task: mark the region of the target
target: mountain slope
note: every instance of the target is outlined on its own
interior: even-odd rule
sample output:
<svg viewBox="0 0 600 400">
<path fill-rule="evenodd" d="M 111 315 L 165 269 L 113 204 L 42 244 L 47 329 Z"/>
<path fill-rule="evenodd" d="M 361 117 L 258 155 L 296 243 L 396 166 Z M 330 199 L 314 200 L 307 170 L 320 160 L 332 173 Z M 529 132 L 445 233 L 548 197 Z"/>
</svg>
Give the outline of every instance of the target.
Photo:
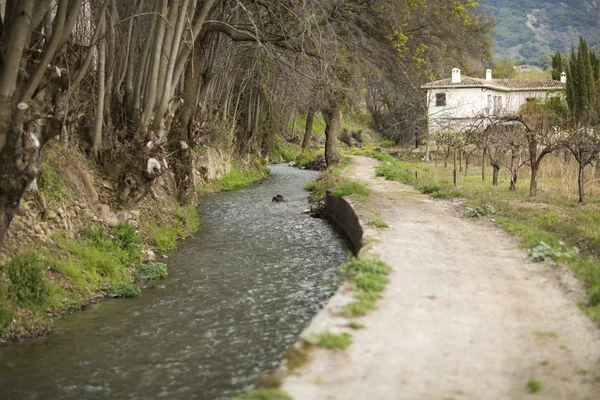
<svg viewBox="0 0 600 400">
<path fill-rule="evenodd" d="M 600 0 L 489 0 L 480 6 L 493 15 L 497 21 L 494 54 L 498 56 L 506 55 L 518 59 L 531 60 L 549 53 L 570 51 L 572 45 L 576 45 L 580 34 L 586 38 L 590 46 L 600 46 Z"/>
</svg>

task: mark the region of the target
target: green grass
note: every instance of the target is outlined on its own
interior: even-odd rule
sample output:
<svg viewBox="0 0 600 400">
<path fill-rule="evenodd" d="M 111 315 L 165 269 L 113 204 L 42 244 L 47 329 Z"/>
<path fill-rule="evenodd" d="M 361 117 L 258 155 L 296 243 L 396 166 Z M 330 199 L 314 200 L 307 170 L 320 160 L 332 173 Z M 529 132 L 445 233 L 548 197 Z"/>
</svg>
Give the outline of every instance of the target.
<svg viewBox="0 0 600 400">
<path fill-rule="evenodd" d="M 528 392 L 532 394 L 536 393 L 540 391 L 542 387 L 542 383 L 540 381 L 533 378 L 531 378 L 527 381 L 526 386 L 526 388 Z"/>
<path fill-rule="evenodd" d="M 232 398 L 232 400 L 292 400 L 292 397 L 287 394 L 279 389 L 273 388 L 268 388 L 264 389 L 248 389 L 243 392 Z"/>
<path fill-rule="evenodd" d="M 307 335 L 304 339 L 307 343 L 318 346 L 330 349 L 337 350 L 343 350 L 349 347 L 352 342 L 352 335 L 348 333 L 335 334 L 328 332 L 324 332 L 319 334 L 311 334 Z"/>
<path fill-rule="evenodd" d="M 338 185 L 336 186 L 332 193 L 333 195 L 342 197 L 345 196 L 351 196 L 363 201 L 367 200 L 370 195 L 371 195 L 372 191 L 360 182 L 354 181 L 343 181 Z"/>
<path fill-rule="evenodd" d="M 129 298 L 138 296 L 141 292 L 139 287 L 133 283 L 129 282 L 124 282 L 120 283 L 116 283 L 108 285 L 106 289 L 109 293 L 122 298 Z"/>
<path fill-rule="evenodd" d="M 355 317 L 362 316 L 371 311 L 378 309 L 374 301 L 364 300 L 359 300 L 353 302 L 346 305 L 342 308 L 341 314 L 346 317 Z"/>
<path fill-rule="evenodd" d="M 200 225 L 200 216 L 197 207 L 196 203 L 192 203 L 184 207 L 179 206 L 174 209 L 172 213 L 182 224 L 189 233 L 194 233 L 199 229 Z"/>
<path fill-rule="evenodd" d="M 383 148 L 388 148 L 393 147 L 397 144 L 395 142 L 390 140 L 385 139 L 381 141 L 380 146 Z"/>
<path fill-rule="evenodd" d="M 355 321 L 351 321 L 348 325 L 351 329 L 356 330 L 365 329 L 365 325 L 361 323 Z"/>
<path fill-rule="evenodd" d="M 236 164 L 231 166 L 230 172 L 226 175 L 216 180 L 216 185 L 219 190 L 226 191 L 230 191 L 242 189 L 249 187 L 257 181 L 270 175 L 269 170 L 263 165 L 257 165 L 253 168 L 245 171 L 240 169 Z"/>
<path fill-rule="evenodd" d="M 389 225 L 385 222 L 379 219 L 373 219 L 368 222 L 368 225 L 372 226 L 376 228 L 389 228 Z"/>
<path fill-rule="evenodd" d="M 288 163 L 297 159 L 301 152 L 301 147 L 295 144 L 286 142 L 281 136 L 276 136 L 274 145 L 271 147 L 269 157 L 271 161 L 276 163 L 283 162 Z"/>
<path fill-rule="evenodd" d="M 311 151 L 304 151 L 302 152 L 296 157 L 295 162 L 297 167 L 299 168 L 303 168 L 307 167 L 307 165 L 319 157 L 324 157 L 324 153 L 323 150 L 315 150 Z"/>
</svg>

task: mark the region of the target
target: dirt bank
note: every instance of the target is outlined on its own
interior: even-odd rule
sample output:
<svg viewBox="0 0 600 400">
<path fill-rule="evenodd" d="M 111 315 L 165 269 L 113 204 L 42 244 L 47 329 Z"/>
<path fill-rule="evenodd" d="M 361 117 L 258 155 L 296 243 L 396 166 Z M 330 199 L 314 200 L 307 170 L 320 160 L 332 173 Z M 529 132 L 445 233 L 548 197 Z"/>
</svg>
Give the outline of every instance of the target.
<svg viewBox="0 0 600 400">
<path fill-rule="evenodd" d="M 537 397 L 547 399 L 597 399 L 600 392 L 600 329 L 577 307 L 577 300 L 584 295 L 571 271 L 563 267 L 525 262 L 525 252 L 519 248 L 516 240 L 489 222 L 463 218 L 456 203 L 434 200 L 405 185 L 376 178 L 373 170 L 378 161 L 356 156 L 347 176 L 363 181 L 373 190 L 369 207 L 358 205 L 359 213 L 364 221 L 370 218 L 373 208 L 381 213 L 381 218 L 391 226 L 387 229 L 367 230 L 365 234 L 379 239 L 371 249 L 394 269 L 390 283 L 376 310 L 357 320 L 367 328 L 353 332 L 353 343 L 347 350 L 336 352 L 317 348 L 312 354 L 312 360 L 284 380 L 282 389 L 297 399 L 522 399 L 535 395 L 528 393 L 527 382 L 533 379 L 542 384 Z M 352 297 L 346 287 L 338 293 L 305 332 L 347 331 L 348 320 L 335 315 L 335 311 Z"/>
</svg>

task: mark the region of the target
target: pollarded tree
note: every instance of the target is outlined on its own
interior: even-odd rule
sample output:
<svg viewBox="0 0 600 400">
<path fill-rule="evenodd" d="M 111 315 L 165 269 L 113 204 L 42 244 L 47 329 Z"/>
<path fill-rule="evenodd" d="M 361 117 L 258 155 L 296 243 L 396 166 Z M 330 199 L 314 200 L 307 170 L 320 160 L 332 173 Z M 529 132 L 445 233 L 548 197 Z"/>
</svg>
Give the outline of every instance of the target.
<svg viewBox="0 0 600 400">
<path fill-rule="evenodd" d="M 600 135 L 597 130 L 591 128 L 586 125 L 581 125 L 567 131 L 564 140 L 564 145 L 571 152 L 578 163 L 578 195 L 580 204 L 584 201 L 585 194 L 584 185 L 584 173 L 586 166 L 591 165 L 598 160 L 600 153 Z"/>
</svg>

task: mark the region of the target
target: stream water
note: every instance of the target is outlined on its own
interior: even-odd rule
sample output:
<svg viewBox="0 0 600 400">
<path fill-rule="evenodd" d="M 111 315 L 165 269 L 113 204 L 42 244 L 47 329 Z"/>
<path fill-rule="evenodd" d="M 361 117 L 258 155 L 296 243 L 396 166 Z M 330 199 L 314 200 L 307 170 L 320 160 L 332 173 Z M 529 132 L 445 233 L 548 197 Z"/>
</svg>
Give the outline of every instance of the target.
<svg viewBox="0 0 600 400">
<path fill-rule="evenodd" d="M 350 251 L 348 244 L 341 234 L 328 223 L 301 213 L 307 206 L 307 194 L 303 190 L 304 184 L 316 177 L 315 173 L 278 165 L 271 167 L 273 176 L 261 184 L 245 190 L 208 196 L 201 198 L 202 225 L 194 238 L 182 242 L 179 251 L 168 257 L 169 277 L 144 291 L 139 298 L 107 301 L 58 321 L 51 336 L 0 348 L 5 357 L 0 362 L 0 399 L 226 399 L 254 382 L 258 374 L 278 367 L 290 345 L 332 294 L 329 282 Z M 288 202 L 272 204 L 271 197 L 281 193 Z"/>
</svg>

